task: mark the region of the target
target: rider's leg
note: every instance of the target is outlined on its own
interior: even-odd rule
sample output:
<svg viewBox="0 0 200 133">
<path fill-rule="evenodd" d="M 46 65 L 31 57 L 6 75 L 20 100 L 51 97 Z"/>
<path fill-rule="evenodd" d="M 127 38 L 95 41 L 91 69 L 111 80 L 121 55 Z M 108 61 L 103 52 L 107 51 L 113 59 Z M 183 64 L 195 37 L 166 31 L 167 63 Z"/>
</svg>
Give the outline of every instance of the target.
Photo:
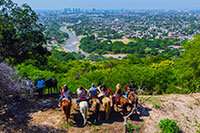
<svg viewBox="0 0 200 133">
<path fill-rule="evenodd" d="M 62 95 L 59 99 L 59 103 L 58 106 L 60 107 L 61 106 L 61 102 L 63 98 Z"/>
<path fill-rule="evenodd" d="M 80 96 L 76 101 L 76 105 L 78 106 L 79 101 L 81 98 Z"/>
<path fill-rule="evenodd" d="M 126 99 L 128 99 L 128 92 L 125 93 Z"/>
<path fill-rule="evenodd" d="M 113 96 L 112 99 L 112 107 L 114 107 L 115 100 L 115 96 Z"/>
</svg>

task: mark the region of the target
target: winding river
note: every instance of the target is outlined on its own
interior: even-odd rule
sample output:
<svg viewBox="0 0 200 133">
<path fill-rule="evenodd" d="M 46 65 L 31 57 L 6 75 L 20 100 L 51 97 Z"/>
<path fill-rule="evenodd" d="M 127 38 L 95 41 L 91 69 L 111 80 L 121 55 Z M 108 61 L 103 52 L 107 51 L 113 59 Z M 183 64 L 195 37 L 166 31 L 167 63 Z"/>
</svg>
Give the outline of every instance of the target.
<svg viewBox="0 0 200 133">
<path fill-rule="evenodd" d="M 66 27 L 62 27 L 59 29 L 63 32 L 67 33 L 69 36 L 69 38 L 66 42 L 65 46 L 63 46 L 69 50 L 69 51 L 78 53 L 79 52 L 80 52 L 86 56 L 89 56 L 89 54 L 83 51 L 78 49 L 78 45 L 80 44 L 80 39 L 72 33 L 68 31 Z"/>
</svg>

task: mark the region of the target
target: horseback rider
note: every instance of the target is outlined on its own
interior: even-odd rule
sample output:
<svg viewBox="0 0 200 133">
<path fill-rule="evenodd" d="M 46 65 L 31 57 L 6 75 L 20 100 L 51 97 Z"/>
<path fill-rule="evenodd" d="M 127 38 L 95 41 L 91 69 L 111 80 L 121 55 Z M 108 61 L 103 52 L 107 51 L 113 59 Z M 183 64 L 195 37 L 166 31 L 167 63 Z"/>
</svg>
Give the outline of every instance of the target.
<svg viewBox="0 0 200 133">
<path fill-rule="evenodd" d="M 113 97 L 112 98 L 112 104 L 113 102 L 112 107 L 114 107 L 115 100 L 116 100 L 122 96 L 121 92 L 122 93 L 121 85 L 118 83 L 116 87 L 117 89 L 117 90 Z"/>
<path fill-rule="evenodd" d="M 43 86 L 45 82 L 43 82 L 45 81 L 40 78 L 42 77 L 39 77 L 37 83 L 37 87 L 39 95 L 40 96 L 44 95 L 43 94 Z"/>
<path fill-rule="evenodd" d="M 132 91 L 136 92 L 136 87 L 133 83 L 133 81 L 130 81 L 130 86 L 129 84 L 130 91 Z"/>
<path fill-rule="evenodd" d="M 62 90 L 61 95 L 60 99 L 59 97 L 59 102 L 58 106 L 60 107 L 61 106 L 61 102 L 63 98 L 66 98 L 71 101 L 71 96 L 70 91 L 66 85 L 64 85 L 64 90 Z"/>
<path fill-rule="evenodd" d="M 83 100 L 86 100 L 87 102 L 87 97 L 86 99 L 87 95 L 87 90 L 85 89 L 81 86 L 80 87 L 77 91 L 78 99 L 76 101 L 77 107 L 78 105 L 78 103 Z"/>
<path fill-rule="evenodd" d="M 133 81 L 130 81 L 129 89 L 130 90 L 126 92 L 125 95 L 128 100 L 128 94 L 131 92 L 133 92 L 137 94 L 136 89 L 136 87 L 133 83 Z"/>
<path fill-rule="evenodd" d="M 98 94 L 100 93 L 99 89 L 94 86 L 94 84 L 93 82 L 91 86 L 93 87 L 91 88 L 90 88 L 88 92 L 89 96 L 87 99 L 89 100 L 94 97 L 97 98 L 98 98 Z"/>
<path fill-rule="evenodd" d="M 101 88 L 101 93 L 99 94 L 99 98 L 103 97 L 104 96 L 108 96 L 107 92 L 107 88 L 105 82 Z"/>
</svg>

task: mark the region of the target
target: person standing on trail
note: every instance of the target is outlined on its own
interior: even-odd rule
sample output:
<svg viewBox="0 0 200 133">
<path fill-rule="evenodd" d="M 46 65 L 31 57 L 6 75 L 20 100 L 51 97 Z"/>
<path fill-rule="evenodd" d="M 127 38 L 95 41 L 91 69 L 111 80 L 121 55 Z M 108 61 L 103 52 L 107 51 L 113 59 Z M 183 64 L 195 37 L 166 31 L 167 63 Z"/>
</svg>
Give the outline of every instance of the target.
<svg viewBox="0 0 200 133">
<path fill-rule="evenodd" d="M 43 86 L 45 82 L 43 82 L 45 81 L 41 79 L 41 77 L 38 78 L 37 87 L 40 98 L 41 97 L 43 96 Z"/>
</svg>

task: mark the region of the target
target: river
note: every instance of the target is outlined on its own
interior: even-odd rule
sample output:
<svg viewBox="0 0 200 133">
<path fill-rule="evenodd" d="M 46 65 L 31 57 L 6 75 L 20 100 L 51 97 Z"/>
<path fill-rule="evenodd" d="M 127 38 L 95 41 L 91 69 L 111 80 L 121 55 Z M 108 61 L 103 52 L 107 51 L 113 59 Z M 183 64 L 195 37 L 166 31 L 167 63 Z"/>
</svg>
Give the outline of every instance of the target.
<svg viewBox="0 0 200 133">
<path fill-rule="evenodd" d="M 63 32 L 67 33 L 69 36 L 69 38 L 66 42 L 65 46 L 63 46 L 69 50 L 69 51 L 78 53 L 79 52 L 80 52 L 86 56 L 90 56 L 88 55 L 90 54 L 78 49 L 78 45 L 80 45 L 80 40 L 77 36 L 72 33 L 68 31 L 66 27 L 62 27 L 59 29 Z"/>
</svg>

